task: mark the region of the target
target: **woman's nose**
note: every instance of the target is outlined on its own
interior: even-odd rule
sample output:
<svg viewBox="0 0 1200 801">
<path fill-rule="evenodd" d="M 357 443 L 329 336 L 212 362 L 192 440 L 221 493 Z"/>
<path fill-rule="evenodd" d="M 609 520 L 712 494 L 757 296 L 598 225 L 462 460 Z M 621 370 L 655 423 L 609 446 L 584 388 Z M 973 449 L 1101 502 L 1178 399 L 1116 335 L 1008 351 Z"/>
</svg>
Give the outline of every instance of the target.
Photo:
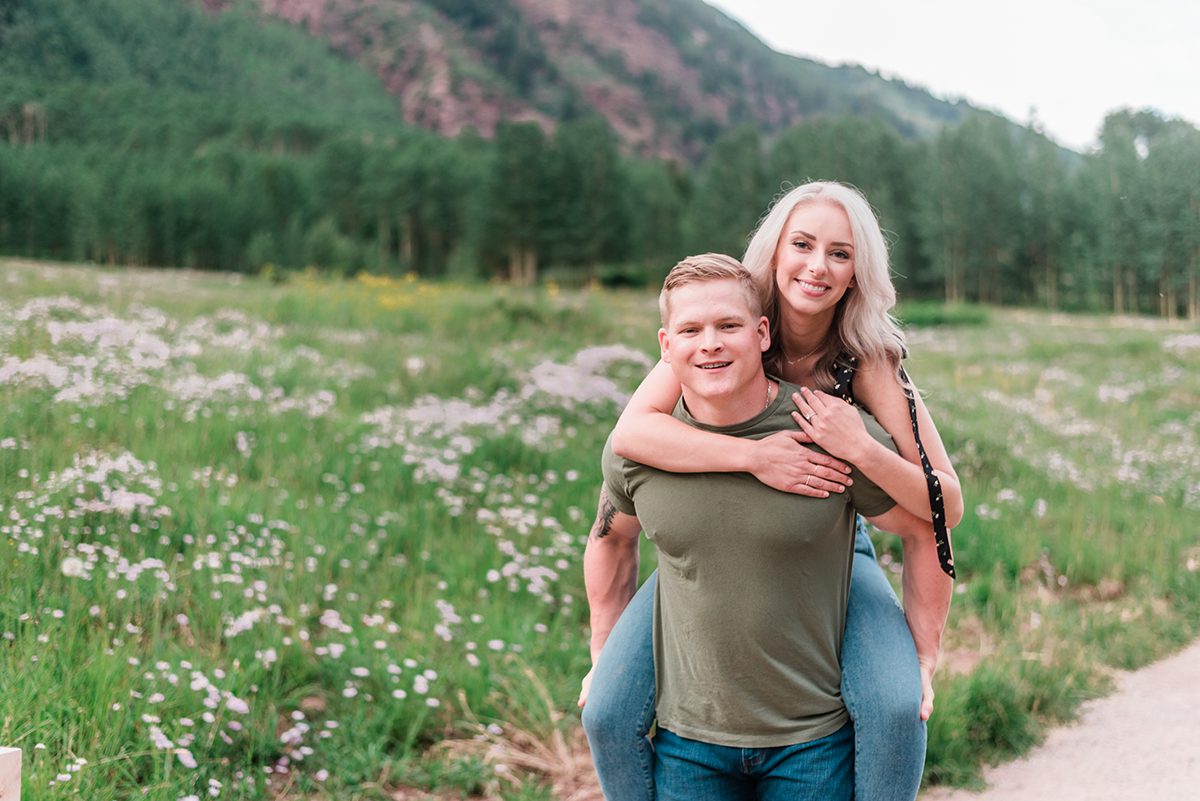
<svg viewBox="0 0 1200 801">
<path fill-rule="evenodd" d="M 826 272 L 827 266 L 826 260 L 827 256 L 824 250 L 815 250 L 809 257 L 807 264 L 808 268 L 814 273 L 818 275 L 822 275 Z"/>
</svg>

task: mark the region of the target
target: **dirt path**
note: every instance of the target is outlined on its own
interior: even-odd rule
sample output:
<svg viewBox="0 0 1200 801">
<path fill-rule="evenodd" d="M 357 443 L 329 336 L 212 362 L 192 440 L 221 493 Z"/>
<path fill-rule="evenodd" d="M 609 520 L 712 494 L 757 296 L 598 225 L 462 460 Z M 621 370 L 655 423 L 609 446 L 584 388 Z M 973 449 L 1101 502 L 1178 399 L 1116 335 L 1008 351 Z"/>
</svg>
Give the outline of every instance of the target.
<svg viewBox="0 0 1200 801">
<path fill-rule="evenodd" d="M 987 789 L 981 792 L 936 789 L 921 795 L 920 801 L 1193 801 L 1200 798 L 1200 640 L 1179 653 L 1136 672 L 1120 674 L 1114 694 L 1085 704 L 1077 722 L 1051 732 L 1044 743 L 1022 759 L 985 770 Z"/>
</svg>

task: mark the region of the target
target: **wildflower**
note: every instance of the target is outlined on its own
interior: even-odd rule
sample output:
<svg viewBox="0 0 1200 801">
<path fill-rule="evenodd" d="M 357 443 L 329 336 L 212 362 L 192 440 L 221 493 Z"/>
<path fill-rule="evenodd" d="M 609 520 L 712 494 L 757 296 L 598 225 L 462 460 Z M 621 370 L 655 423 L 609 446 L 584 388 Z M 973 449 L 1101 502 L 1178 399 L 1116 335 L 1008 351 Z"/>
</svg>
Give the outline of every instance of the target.
<svg viewBox="0 0 1200 801">
<path fill-rule="evenodd" d="M 168 750 L 174 748 L 174 744 L 158 726 L 151 725 L 150 730 L 150 738 L 153 745 L 157 748 L 163 750 Z"/>
<path fill-rule="evenodd" d="M 69 556 L 64 559 L 60 567 L 62 574 L 70 578 L 85 578 L 87 574 L 86 571 L 86 566 L 82 559 L 75 556 Z"/>
</svg>

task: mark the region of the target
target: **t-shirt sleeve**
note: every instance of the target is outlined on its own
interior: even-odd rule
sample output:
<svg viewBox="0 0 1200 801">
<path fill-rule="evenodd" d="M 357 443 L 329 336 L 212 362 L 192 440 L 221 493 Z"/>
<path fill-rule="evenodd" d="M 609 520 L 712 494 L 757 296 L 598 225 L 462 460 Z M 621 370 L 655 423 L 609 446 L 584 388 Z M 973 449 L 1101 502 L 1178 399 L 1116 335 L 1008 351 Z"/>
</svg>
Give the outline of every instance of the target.
<svg viewBox="0 0 1200 801">
<path fill-rule="evenodd" d="M 851 475 L 853 483 L 849 489 L 851 503 L 858 513 L 866 517 L 872 517 L 886 512 L 895 506 L 896 502 L 883 490 L 870 479 L 865 476 L 857 467 L 852 466 Z M 868 433 L 890 450 L 899 453 L 890 435 L 879 424 L 874 417 L 860 410 L 865 425 Z"/>
<path fill-rule="evenodd" d="M 612 504 L 620 512 L 631 515 L 636 515 L 635 507 L 631 495 L 627 475 L 628 460 L 615 454 L 612 449 L 611 434 L 603 449 L 602 462 L 602 470 L 605 489 Z"/>
</svg>

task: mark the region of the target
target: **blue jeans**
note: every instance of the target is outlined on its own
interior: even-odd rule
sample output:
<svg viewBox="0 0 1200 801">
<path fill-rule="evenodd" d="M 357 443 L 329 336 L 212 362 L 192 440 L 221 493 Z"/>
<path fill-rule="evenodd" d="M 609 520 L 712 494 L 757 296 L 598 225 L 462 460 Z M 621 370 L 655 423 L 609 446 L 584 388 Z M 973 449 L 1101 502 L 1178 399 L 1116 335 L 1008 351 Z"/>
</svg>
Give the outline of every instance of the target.
<svg viewBox="0 0 1200 801">
<path fill-rule="evenodd" d="M 914 643 L 893 590 L 874 558 L 874 551 L 860 518 L 857 535 L 842 653 L 842 696 L 853 723 L 855 801 L 911 801 L 916 797 L 925 760 L 926 731 L 919 715 L 921 684 Z M 655 801 L 654 754 L 647 736 L 653 723 L 655 693 L 652 642 L 652 614 L 656 573 L 645 582 L 622 614 L 600 654 L 582 717 L 602 789 L 608 801 Z"/>
<path fill-rule="evenodd" d="M 659 728 L 654 738 L 656 757 L 656 783 L 659 801 L 851 801 L 853 790 L 853 732 L 847 723 L 839 731 L 811 742 L 776 747 L 748 748 L 722 746 L 684 738 Z"/>
</svg>

